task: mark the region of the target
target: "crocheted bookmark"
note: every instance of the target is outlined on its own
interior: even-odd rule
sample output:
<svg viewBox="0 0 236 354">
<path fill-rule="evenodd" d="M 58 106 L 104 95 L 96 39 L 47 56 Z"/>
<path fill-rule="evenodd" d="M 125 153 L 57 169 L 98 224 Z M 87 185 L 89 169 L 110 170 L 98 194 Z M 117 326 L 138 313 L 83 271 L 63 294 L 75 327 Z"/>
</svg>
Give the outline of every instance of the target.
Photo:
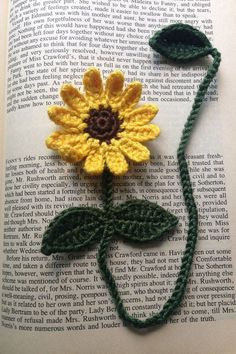
<svg viewBox="0 0 236 354">
<path fill-rule="evenodd" d="M 100 242 L 97 259 L 100 271 L 106 283 L 120 317 L 125 324 L 138 328 L 143 328 L 162 324 L 181 302 L 186 286 L 197 239 L 198 217 L 197 209 L 193 194 L 187 163 L 185 157 L 185 151 L 202 103 L 208 88 L 218 69 L 220 62 L 220 53 L 212 47 L 206 36 L 191 26 L 176 23 L 156 33 L 148 42 L 152 48 L 169 59 L 184 63 L 208 55 L 212 56 L 213 60 L 203 81 L 200 85 L 189 116 L 184 128 L 177 153 L 180 175 L 184 198 L 189 217 L 189 224 L 187 242 L 181 266 L 173 292 L 160 312 L 146 319 L 142 320 L 128 314 L 119 293 L 116 283 L 107 263 L 108 249 L 114 235 L 118 235 L 132 241 L 139 242 L 153 241 L 161 238 L 168 232 L 174 229 L 178 222 L 177 217 L 155 204 L 145 200 L 131 200 L 117 206 L 113 206 L 113 175 L 124 175 L 128 169 L 127 158 L 137 162 L 141 162 L 149 159 L 150 155 L 148 150 L 142 143 L 157 137 L 160 131 L 158 127 L 149 123 L 154 117 L 158 110 L 154 105 L 148 104 L 136 107 L 141 95 L 141 83 L 134 81 L 123 90 L 124 80 L 123 73 L 117 70 L 110 74 L 104 87 L 99 70 L 95 68 L 91 68 L 85 72 L 83 79 L 85 93 L 83 94 L 72 85 L 66 84 L 62 86 L 61 95 L 66 107 L 56 106 L 50 107 L 48 111 L 49 117 L 62 128 L 51 134 L 46 141 L 47 146 L 56 151 L 65 160 L 69 162 L 84 162 L 84 170 L 88 173 L 95 175 L 102 174 L 102 195 L 103 209 L 89 207 L 85 208 L 79 207 L 69 208 L 55 217 L 50 224 L 43 237 L 41 252 L 46 255 L 58 252 L 68 252 L 77 251 L 96 242 Z"/>
</svg>

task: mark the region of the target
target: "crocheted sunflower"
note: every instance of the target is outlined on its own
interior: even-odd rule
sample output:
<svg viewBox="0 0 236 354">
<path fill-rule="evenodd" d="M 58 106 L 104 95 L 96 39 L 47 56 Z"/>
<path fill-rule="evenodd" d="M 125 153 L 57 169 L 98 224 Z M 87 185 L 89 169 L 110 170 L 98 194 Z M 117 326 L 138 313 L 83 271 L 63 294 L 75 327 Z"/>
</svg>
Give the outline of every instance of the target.
<svg viewBox="0 0 236 354">
<path fill-rule="evenodd" d="M 159 109 L 153 104 L 145 104 L 137 107 L 142 91 L 142 85 L 139 81 L 130 82 L 124 90 L 124 76 L 121 71 L 116 70 L 109 75 L 104 86 L 100 71 L 96 68 L 92 67 L 85 72 L 83 78 L 84 94 L 71 84 L 63 84 L 60 94 L 67 107 L 57 106 L 51 106 L 48 110 L 48 114 L 51 120 L 62 127 L 61 129 L 53 133 L 47 138 L 46 143 L 47 147 L 56 151 L 65 161 L 76 163 L 84 160 L 84 169 L 87 173 L 96 175 L 101 174 L 106 166 L 115 175 L 122 175 L 126 173 L 128 169 L 128 165 L 126 157 L 135 162 L 142 162 L 150 159 L 150 152 L 142 143 L 155 138 L 159 135 L 160 131 L 159 127 L 148 123 L 154 118 Z"/>
<path fill-rule="evenodd" d="M 61 96 L 68 107 L 58 107 L 54 106 L 49 109 L 49 116 L 57 124 L 61 125 L 62 129 L 52 134 L 47 140 L 47 146 L 58 152 L 66 161 L 73 162 L 84 160 L 84 167 L 87 172 L 94 174 L 102 173 L 101 184 L 101 207 L 70 207 L 56 215 L 44 232 L 41 251 L 45 255 L 61 252 L 77 252 L 99 241 L 97 260 L 100 272 L 106 284 L 118 313 L 126 326 L 130 325 L 136 328 L 146 328 L 167 323 L 168 318 L 182 301 L 187 284 L 195 249 L 198 233 L 198 212 L 192 189 L 188 166 L 185 156 L 186 148 L 201 106 L 209 86 L 217 72 L 220 64 L 221 56 L 217 49 L 213 47 L 205 35 L 189 25 L 179 23 L 167 27 L 157 33 L 150 39 L 149 43 L 157 52 L 178 63 L 185 63 L 210 54 L 213 58 L 213 62 L 210 66 L 206 75 L 200 85 L 189 116 L 183 130 L 177 153 L 180 177 L 185 203 L 188 213 L 189 222 L 186 246 L 182 259 L 180 269 L 172 292 L 160 311 L 142 319 L 136 314 L 129 314 L 120 294 L 118 286 L 110 268 L 108 258 L 110 244 L 114 236 L 118 236 L 132 242 L 141 243 L 162 239 L 164 235 L 174 230 L 178 222 L 178 218 L 160 206 L 147 200 L 133 199 L 114 205 L 113 194 L 113 174 L 122 175 L 128 170 L 127 157 L 136 162 L 140 162 L 149 159 L 149 150 L 140 143 L 155 138 L 159 133 L 159 128 L 149 124 L 157 112 L 157 108 L 152 105 L 146 105 L 136 108 L 141 95 L 141 84 L 135 81 L 131 83 L 123 91 L 124 79 L 123 74 L 119 71 L 111 72 L 103 88 L 101 76 L 96 68 L 89 69 L 84 75 L 83 81 L 85 90 L 85 94 L 80 93 L 74 86 L 66 84 L 62 87 Z"/>
</svg>

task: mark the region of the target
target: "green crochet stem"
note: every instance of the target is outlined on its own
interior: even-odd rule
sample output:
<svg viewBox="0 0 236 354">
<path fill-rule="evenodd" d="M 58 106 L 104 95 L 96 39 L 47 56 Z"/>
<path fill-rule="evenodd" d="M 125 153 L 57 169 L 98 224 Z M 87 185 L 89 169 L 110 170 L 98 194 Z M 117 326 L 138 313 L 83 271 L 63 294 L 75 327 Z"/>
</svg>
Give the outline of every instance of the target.
<svg viewBox="0 0 236 354">
<path fill-rule="evenodd" d="M 128 313 L 119 294 L 118 288 L 110 270 L 107 264 L 108 248 L 113 235 L 113 227 L 108 222 L 103 234 L 98 254 L 98 260 L 100 271 L 106 283 L 110 293 L 113 299 L 120 318 L 128 325 L 138 328 L 145 328 L 165 323 L 167 319 L 179 305 L 184 295 L 192 262 L 198 234 L 198 213 L 196 204 L 194 198 L 193 191 L 189 174 L 188 165 L 185 156 L 185 151 L 191 135 L 195 122 L 199 116 L 199 112 L 208 88 L 211 82 L 218 70 L 221 60 L 221 56 L 217 49 L 211 47 L 205 51 L 214 58 L 203 81 L 200 85 L 189 116 L 184 127 L 177 152 L 178 164 L 183 194 L 188 213 L 189 222 L 186 246 L 181 265 L 174 289 L 170 297 L 164 305 L 160 312 L 144 320 L 138 319 Z M 108 211 L 112 206 L 112 175 L 105 171 L 102 182 L 103 190 L 103 200 L 104 206 Z M 186 55 L 183 55 L 184 49 L 181 47 L 182 51 L 174 58 L 178 61 L 187 62 L 193 59 L 192 57 L 186 59 Z M 175 25 L 175 29 L 186 29 L 191 29 L 190 26 L 185 26 Z M 200 56 L 202 48 L 194 48 L 196 57 Z M 155 38 L 163 34 L 163 31 L 157 34 Z M 173 60 L 173 47 L 170 52 Z M 196 30 L 193 30 L 194 35 Z M 180 49 L 181 44 L 178 44 Z M 151 45 L 153 44 L 150 39 Z"/>
</svg>

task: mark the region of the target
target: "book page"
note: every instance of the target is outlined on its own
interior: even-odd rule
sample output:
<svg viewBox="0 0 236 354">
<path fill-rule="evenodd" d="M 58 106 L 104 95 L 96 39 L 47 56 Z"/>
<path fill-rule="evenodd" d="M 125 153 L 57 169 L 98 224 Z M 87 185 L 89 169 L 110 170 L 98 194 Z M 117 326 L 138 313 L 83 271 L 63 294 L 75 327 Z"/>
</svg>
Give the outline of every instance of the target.
<svg viewBox="0 0 236 354">
<path fill-rule="evenodd" d="M 6 85 L 6 56 L 1 55 L 0 60 L 0 96 L 1 100 L 0 111 L 0 117 L 4 117 L 5 113 L 5 105 L 6 107 L 5 101 L 6 97 L 5 93 Z M 2 39 L 0 43 L 0 47 L 1 53 L 6 53 L 7 43 L 7 18 L 6 14 L 8 13 L 8 5 L 7 1 L 2 1 L 0 5 L 0 13 L 2 20 L 0 24 L 0 32 L 2 36 Z M 4 144 L 5 139 L 3 135 L 4 129 L 4 119 L 2 118 L 0 121 L 0 131 L 2 132 L 1 136 L 0 151 L 0 169 L 1 173 L 0 184 L 0 200 L 3 200 L 4 192 L 4 170 L 3 172 L 4 166 L 4 150 L 3 152 Z M 0 213 L 1 226 L 2 222 L 3 213 Z"/>
<path fill-rule="evenodd" d="M 5 188 L 4 183 L 4 174 L 5 176 L 4 169 L 5 162 L 4 155 L 4 143 L 5 139 L 4 134 L 4 129 L 5 123 L 3 118 L 5 115 L 5 106 L 6 106 L 5 102 L 6 94 L 5 96 L 6 82 L 6 55 L 3 55 L 3 53 L 6 53 L 7 43 L 7 22 L 8 6 L 8 2 L 9 1 L 5 0 L 0 2 L 0 14 L 1 18 L 0 25 L 1 40 L 0 43 L 0 51 L 2 54 L 0 57 L 0 118 L 0 130 L 1 134 L 0 145 L 0 200 L 3 201 L 4 199 Z M 0 204 L 0 226 L 1 232 L 0 230 L 1 247 L 3 240 L 3 229 L 4 207 L 2 201 Z M 2 255 L 0 251 L 0 274 L 2 274 Z M 0 278 L 0 289 L 2 289 L 1 276 Z M 0 315 L 1 313 L 1 306 L 0 308 Z"/>
<path fill-rule="evenodd" d="M 81 353 L 120 353 L 125 350 L 130 353 L 156 352 L 157 345 L 162 353 L 233 353 L 235 317 L 235 273 L 233 236 L 236 226 L 233 220 L 233 211 L 236 206 L 232 187 L 235 174 L 232 155 L 236 149 L 232 146 L 234 100 L 232 94 L 234 82 L 233 63 L 235 51 L 224 38 L 234 38 L 233 20 L 236 7 L 232 0 L 226 3 L 211 1 L 140 1 L 51 1 L 22 1 L 11 0 L 9 12 L 8 64 L 6 115 L 6 144 L 4 230 L 2 253 L 2 312 L 1 317 L 4 353 L 30 353 L 33 342 L 36 352 L 53 353 L 74 352 L 79 346 Z M 70 206 L 101 206 L 100 193 L 100 177 L 85 176 L 81 165 L 69 165 L 45 147 L 44 140 L 56 128 L 47 118 L 46 107 L 53 104 L 63 104 L 58 94 L 62 82 L 71 82 L 80 87 L 83 73 L 89 66 L 99 66 L 105 78 L 116 67 L 125 72 L 126 82 L 139 79 L 143 84 L 142 102 L 156 102 L 160 110 L 154 122 L 161 127 L 161 135 L 156 141 L 148 144 L 152 157 L 150 163 L 130 164 L 129 174 L 121 178 L 114 178 L 115 190 L 114 200 L 117 205 L 126 199 L 140 198 L 155 202 L 177 215 L 180 221 L 176 232 L 167 236 L 163 242 L 136 246 L 116 237 L 110 247 L 109 262 L 127 310 L 141 320 L 160 310 L 173 289 L 185 247 L 188 221 L 179 179 L 176 152 L 182 130 L 198 87 L 212 59 L 199 60 L 191 65 L 174 65 L 153 52 L 147 41 L 158 29 L 175 22 L 185 22 L 202 30 L 222 52 L 223 60 L 219 73 L 211 85 L 189 146 L 187 154 L 193 188 L 199 211 L 199 237 L 189 281 L 182 304 L 164 326 L 157 330 L 140 333 L 124 327 L 117 315 L 113 304 L 99 273 L 96 258 L 98 244 L 78 253 L 58 254 L 47 257 L 40 253 L 42 235 L 50 220 L 61 211 Z M 224 18 L 227 23 L 223 31 L 221 22 Z"/>
</svg>

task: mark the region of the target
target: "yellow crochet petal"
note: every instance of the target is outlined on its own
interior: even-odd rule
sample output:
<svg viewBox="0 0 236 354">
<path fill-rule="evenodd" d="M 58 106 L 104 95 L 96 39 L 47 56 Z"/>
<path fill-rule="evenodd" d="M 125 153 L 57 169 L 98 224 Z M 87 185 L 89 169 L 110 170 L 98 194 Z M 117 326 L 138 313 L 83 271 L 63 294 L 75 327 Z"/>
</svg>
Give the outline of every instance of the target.
<svg viewBox="0 0 236 354">
<path fill-rule="evenodd" d="M 61 96 L 66 105 L 65 107 L 57 106 L 49 107 L 48 114 L 51 120 L 62 127 L 62 130 L 55 132 L 48 137 L 46 141 L 47 146 L 57 152 L 66 161 L 75 163 L 84 159 L 84 168 L 87 173 L 96 175 L 102 173 L 106 165 L 113 174 L 118 176 L 123 175 L 128 171 L 127 157 L 134 161 L 139 162 L 149 159 L 150 153 L 148 149 L 139 142 L 151 140 L 158 136 L 160 130 L 157 126 L 148 124 L 154 117 L 158 111 L 158 108 L 150 104 L 143 105 L 139 108 L 135 107 L 140 100 L 142 89 L 142 85 L 139 81 L 130 82 L 124 91 L 124 75 L 120 70 L 116 70 L 109 75 L 104 88 L 100 71 L 94 67 L 90 67 L 83 76 L 84 94 L 71 84 L 64 84 L 61 89 Z"/>
<path fill-rule="evenodd" d="M 61 89 L 60 93 L 63 100 L 71 109 L 76 111 L 76 112 L 80 113 L 81 117 L 83 113 L 87 113 L 88 109 L 89 109 L 88 104 L 83 94 L 75 87 L 71 84 L 64 84 L 61 88 Z"/>
<path fill-rule="evenodd" d="M 87 138 L 87 134 L 80 135 L 76 134 L 69 134 L 63 131 L 56 131 L 49 136 L 46 140 L 47 147 L 58 152 L 63 159 L 68 162 L 78 162 L 82 160 L 88 153 Z"/>
<path fill-rule="evenodd" d="M 79 117 L 74 111 L 72 111 L 60 106 L 52 106 L 48 108 L 48 114 L 51 120 L 55 123 L 64 127 L 76 133 L 83 131 L 83 129 L 87 126 Z"/>
<path fill-rule="evenodd" d="M 101 146 L 100 146 L 96 149 L 91 149 L 85 161 L 84 166 L 84 170 L 88 173 L 94 175 L 98 175 L 102 173 L 104 169 L 105 161 L 103 154 L 103 150 Z"/>
<path fill-rule="evenodd" d="M 119 70 L 115 70 L 115 71 L 111 73 L 108 77 L 106 81 L 105 90 L 105 92 L 109 100 L 116 100 L 121 98 L 121 95 L 123 91 L 124 81 L 124 77 L 123 73 Z"/>
<path fill-rule="evenodd" d="M 125 130 L 118 134 L 119 137 L 123 137 L 131 139 L 134 141 L 143 142 L 155 139 L 159 134 L 160 130 L 158 126 L 150 124 L 149 125 L 137 126 L 129 124 L 126 125 L 125 123 L 121 126 Z"/>
<path fill-rule="evenodd" d="M 140 82 L 136 81 L 134 81 L 129 84 L 123 93 L 122 96 L 120 107 L 121 110 L 125 110 L 133 108 L 139 101 L 141 96 L 142 90 L 142 85 Z"/>
<path fill-rule="evenodd" d="M 84 87 L 87 101 L 89 102 L 90 110 L 91 108 L 95 109 L 99 109 L 99 105 L 107 106 L 107 99 L 104 91 L 103 90 L 103 85 L 102 78 L 100 72 L 97 68 L 92 67 L 87 70 L 84 75 L 83 80 Z"/>
<path fill-rule="evenodd" d="M 98 95 L 102 94 L 103 90 L 103 84 L 101 75 L 100 71 L 96 68 L 94 67 L 90 67 L 84 74 L 83 79 L 83 83 L 86 94 L 87 95 L 89 96 Z"/>
<path fill-rule="evenodd" d="M 125 174 L 128 170 L 128 164 L 125 158 L 120 149 L 116 146 L 112 144 L 109 144 L 103 143 L 102 146 L 104 150 L 105 160 L 108 167 L 111 172 L 115 175 L 120 176 Z"/>
<path fill-rule="evenodd" d="M 155 117 L 159 110 L 158 107 L 152 104 L 145 104 L 138 108 L 133 110 L 130 112 L 124 113 L 122 117 L 125 121 L 125 122 L 137 125 L 143 125 L 148 123 Z"/>
<path fill-rule="evenodd" d="M 124 154 L 130 159 L 136 162 L 142 162 L 150 159 L 150 153 L 148 149 L 144 146 L 138 142 L 135 142 L 131 140 L 126 138 L 123 138 L 118 141 L 119 147 Z"/>
</svg>

